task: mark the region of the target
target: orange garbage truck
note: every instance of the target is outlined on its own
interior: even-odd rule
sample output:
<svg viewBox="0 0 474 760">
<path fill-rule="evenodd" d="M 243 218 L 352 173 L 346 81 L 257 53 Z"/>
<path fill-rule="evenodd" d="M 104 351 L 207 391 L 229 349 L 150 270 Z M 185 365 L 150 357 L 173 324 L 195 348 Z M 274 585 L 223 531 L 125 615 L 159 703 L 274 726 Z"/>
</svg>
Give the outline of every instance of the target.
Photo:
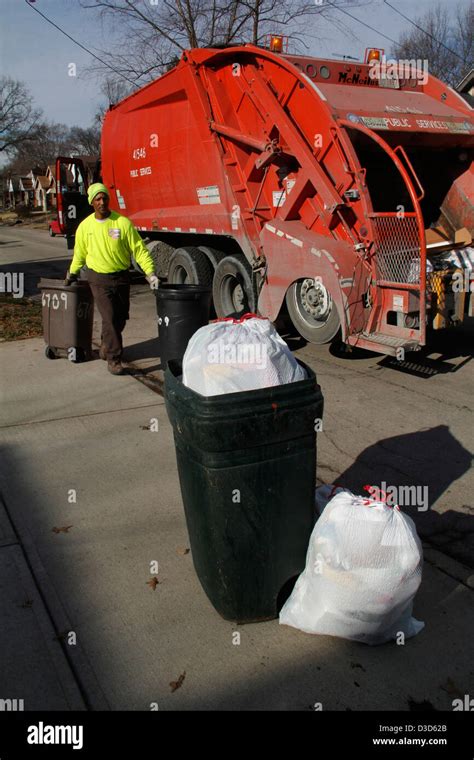
<svg viewBox="0 0 474 760">
<path fill-rule="evenodd" d="M 414 68 L 375 66 L 369 55 L 365 63 L 290 55 L 248 44 L 235 47 L 187 50 L 174 68 L 107 110 L 102 131 L 102 179 L 111 191 L 111 207 L 129 217 L 147 241 L 159 275 L 174 283 L 212 284 L 214 308 L 219 317 L 244 310 L 256 312 L 274 321 L 285 307 L 295 328 L 306 340 L 320 345 L 337 337 L 347 344 L 394 356 L 426 345 L 427 328 L 450 328 L 473 314 L 474 206 L 472 150 L 474 142 L 472 108 L 454 89 Z M 57 168 L 59 221 L 70 237 L 81 218 L 92 210 L 83 199 L 87 184 L 79 159 L 59 158 Z"/>
</svg>

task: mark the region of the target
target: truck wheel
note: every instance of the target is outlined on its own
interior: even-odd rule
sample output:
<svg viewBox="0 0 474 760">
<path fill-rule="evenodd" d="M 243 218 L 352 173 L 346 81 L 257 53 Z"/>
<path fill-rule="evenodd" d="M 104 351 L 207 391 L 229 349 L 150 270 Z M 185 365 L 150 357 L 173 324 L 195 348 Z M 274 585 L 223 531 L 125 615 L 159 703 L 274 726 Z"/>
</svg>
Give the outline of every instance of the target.
<svg viewBox="0 0 474 760">
<path fill-rule="evenodd" d="M 160 240 L 153 240 L 146 243 L 146 244 L 154 263 L 156 275 L 161 279 L 164 279 L 168 277 L 169 264 L 175 249 L 170 245 Z"/>
<path fill-rule="evenodd" d="M 211 286 L 213 273 L 211 265 L 205 255 L 198 248 L 192 247 L 184 247 L 175 250 L 170 260 L 168 272 L 168 283 L 177 284 L 186 284 L 207 286 Z"/>
<path fill-rule="evenodd" d="M 219 262 L 214 273 L 213 288 L 213 296 L 214 306 L 218 317 L 225 317 L 235 313 L 255 312 L 257 307 L 257 295 L 253 284 L 251 271 L 244 261 L 235 256 L 227 256 Z"/>
<path fill-rule="evenodd" d="M 306 278 L 291 285 L 286 294 L 286 303 L 290 317 L 294 326 L 301 336 L 311 343 L 318 344 L 328 343 L 336 336 L 340 329 L 340 321 L 336 306 L 329 292 L 324 285 L 311 278 Z"/>
</svg>

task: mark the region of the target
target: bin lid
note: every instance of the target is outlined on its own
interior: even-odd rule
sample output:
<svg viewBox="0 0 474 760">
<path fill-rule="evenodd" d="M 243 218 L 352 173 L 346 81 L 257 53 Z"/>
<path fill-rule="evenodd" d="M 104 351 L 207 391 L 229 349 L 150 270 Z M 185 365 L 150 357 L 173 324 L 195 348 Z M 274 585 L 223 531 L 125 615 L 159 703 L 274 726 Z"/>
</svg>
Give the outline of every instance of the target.
<svg viewBox="0 0 474 760">
<path fill-rule="evenodd" d="M 166 284 L 161 284 L 155 292 L 157 300 L 194 300 L 212 294 L 212 288 L 207 286 L 186 284 L 180 284 L 164 283 Z"/>
<path fill-rule="evenodd" d="M 72 289 L 81 288 L 89 288 L 89 283 L 84 280 L 78 280 L 74 281 L 69 285 L 64 285 L 64 278 L 41 278 L 37 286 L 39 290 L 46 289 L 66 290 L 68 291 Z"/>
</svg>

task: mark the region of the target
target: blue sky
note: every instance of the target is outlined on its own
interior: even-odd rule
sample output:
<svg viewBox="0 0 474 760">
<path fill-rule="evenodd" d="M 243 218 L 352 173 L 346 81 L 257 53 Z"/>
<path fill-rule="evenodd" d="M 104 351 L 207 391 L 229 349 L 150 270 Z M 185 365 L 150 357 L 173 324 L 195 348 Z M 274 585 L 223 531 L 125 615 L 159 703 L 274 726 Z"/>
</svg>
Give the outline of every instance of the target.
<svg viewBox="0 0 474 760">
<path fill-rule="evenodd" d="M 48 119 L 70 125 L 89 126 L 101 99 L 98 80 L 84 70 L 94 62 L 92 58 L 51 26 L 23 0 L 0 0 L 2 24 L 0 32 L 0 72 L 23 81 L 34 96 L 36 104 L 43 109 Z M 113 47 L 113 35 L 107 26 L 103 27 L 96 13 L 80 7 L 78 0 L 36 0 L 35 6 L 77 40 L 94 52 Z M 334 11 L 351 28 L 352 34 L 345 35 L 326 22 L 315 22 L 307 41 L 312 45 L 307 54 L 331 58 L 336 53 L 362 58 L 367 46 L 390 48 L 389 42 L 363 25 Z M 400 32 L 412 26 L 379 0 L 373 0 L 363 7 L 352 8 L 346 4 L 346 9 L 359 19 L 396 40 Z M 416 14 L 421 14 L 436 4 L 438 0 L 390 0 L 401 12 L 411 18 Z M 456 5 L 455 0 L 441 0 L 443 7 L 452 8 Z M 70 63 L 76 64 L 77 76 L 69 76 L 68 69 Z"/>
</svg>

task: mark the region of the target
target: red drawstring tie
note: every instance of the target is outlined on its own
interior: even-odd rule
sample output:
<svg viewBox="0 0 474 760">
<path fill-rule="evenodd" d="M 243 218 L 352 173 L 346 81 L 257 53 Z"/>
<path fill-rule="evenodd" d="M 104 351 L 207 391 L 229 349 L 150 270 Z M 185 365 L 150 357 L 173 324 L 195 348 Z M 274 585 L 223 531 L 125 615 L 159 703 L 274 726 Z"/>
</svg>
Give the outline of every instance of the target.
<svg viewBox="0 0 474 760">
<path fill-rule="evenodd" d="M 239 324 L 249 319 L 254 318 L 268 321 L 267 318 L 258 315 L 254 313 L 245 313 L 242 317 L 237 319 L 232 317 L 220 318 L 212 321 L 212 323 L 225 322 L 229 321 L 235 324 Z"/>
<path fill-rule="evenodd" d="M 387 497 L 386 492 L 376 486 L 366 485 L 362 489 L 368 491 L 371 496 L 373 500 L 381 502 L 385 504 L 389 507 L 392 506 L 387 504 Z M 363 504 L 369 506 L 371 502 L 371 500 L 365 499 Z M 375 497 L 374 492 L 375 490 L 378 494 L 378 498 Z M 398 505 L 394 505 L 395 509 L 399 509 Z"/>
</svg>

